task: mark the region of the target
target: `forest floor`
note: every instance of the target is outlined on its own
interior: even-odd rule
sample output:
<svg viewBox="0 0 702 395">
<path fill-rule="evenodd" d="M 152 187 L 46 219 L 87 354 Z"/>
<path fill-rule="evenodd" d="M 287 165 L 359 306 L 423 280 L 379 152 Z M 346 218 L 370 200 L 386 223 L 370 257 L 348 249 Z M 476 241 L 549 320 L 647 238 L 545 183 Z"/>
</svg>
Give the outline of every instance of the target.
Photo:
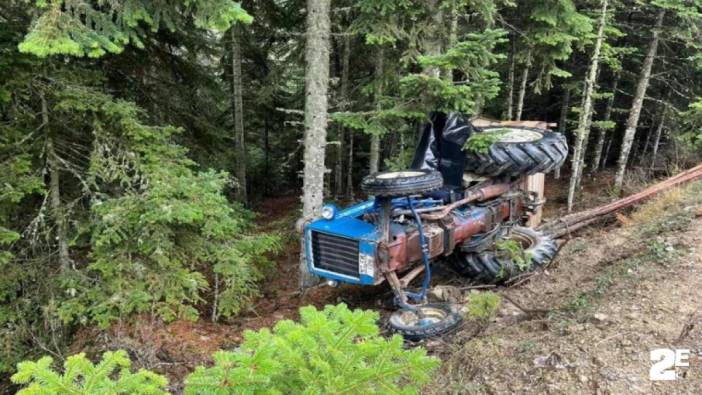
<svg viewBox="0 0 702 395">
<path fill-rule="evenodd" d="M 467 321 L 462 329 L 453 334 L 420 343 L 443 360 L 440 372 L 424 392 L 431 394 L 456 393 L 648 393 L 652 392 L 702 393 L 702 358 L 690 360 L 690 368 L 677 370 L 687 376 L 674 382 L 649 382 L 649 350 L 656 348 L 687 348 L 698 354 L 702 349 L 702 290 L 698 279 L 702 271 L 702 181 L 683 189 L 673 191 L 604 226 L 590 228 L 568 239 L 554 263 L 525 282 L 513 287 L 493 289 L 504 297 L 495 319 L 486 322 Z M 391 312 L 391 293 L 387 287 L 317 287 L 301 295 L 298 291 L 299 238 L 293 229 L 299 203 L 297 195 L 266 199 L 255 207 L 263 230 L 284 230 L 284 250 L 274 258 L 276 266 L 262 286 L 261 296 L 251 308 L 229 321 L 215 324 L 203 319 L 197 322 L 178 321 L 168 324 L 146 317 L 138 324 L 116 325 L 106 332 L 89 331 L 78 337 L 71 351 L 123 348 L 131 352 L 138 366 L 162 372 L 170 378 L 172 392 L 181 392 L 183 378 L 198 365 L 210 363 L 213 351 L 235 347 L 241 342 L 243 330 L 273 326 L 279 319 L 296 319 L 299 307 L 310 304 L 318 306 L 343 302 L 354 308 L 373 308 L 384 317 Z M 545 217 L 561 215 L 565 181 L 547 180 Z M 611 200 L 598 186 L 611 175 L 606 173 L 585 181 L 584 206 L 593 206 Z M 470 285 L 442 264 L 437 266 L 433 284 Z M 464 295 L 469 302 L 473 290 Z M 682 328 L 692 329 L 686 335 Z"/>
<path fill-rule="evenodd" d="M 702 390 L 702 292 L 699 279 L 702 274 L 702 181 L 682 189 L 672 191 L 628 214 L 618 216 L 618 226 L 591 229 L 568 240 L 553 264 L 520 286 L 497 290 L 504 298 L 495 318 L 476 329 L 474 325 L 426 346 L 443 361 L 440 373 L 426 390 L 428 394 L 462 393 L 568 393 L 599 394 L 654 393 L 701 394 Z M 690 349 L 689 368 L 676 368 L 680 377 L 675 381 L 649 381 L 650 351 L 657 348 Z"/>
</svg>

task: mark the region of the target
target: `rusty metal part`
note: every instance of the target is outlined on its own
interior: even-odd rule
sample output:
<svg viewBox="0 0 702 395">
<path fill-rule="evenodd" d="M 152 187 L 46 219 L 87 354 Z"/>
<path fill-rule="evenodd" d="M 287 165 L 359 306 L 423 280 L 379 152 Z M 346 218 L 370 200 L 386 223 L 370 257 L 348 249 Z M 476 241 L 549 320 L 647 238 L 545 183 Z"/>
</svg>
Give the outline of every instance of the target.
<svg viewBox="0 0 702 395">
<path fill-rule="evenodd" d="M 690 169 L 651 186 L 637 193 L 602 206 L 569 215 L 543 225 L 538 229 L 556 237 L 561 237 L 597 221 L 608 215 L 620 210 L 634 205 L 654 196 L 659 193 L 676 186 L 702 178 L 702 164 L 701 164 Z"/>
<path fill-rule="evenodd" d="M 381 219 L 380 217 L 381 225 L 381 240 L 385 242 L 389 243 L 390 231 L 391 218 L 392 206 L 392 200 L 388 198 L 384 197 L 379 197 L 380 201 L 381 209 Z"/>
<path fill-rule="evenodd" d="M 408 272 L 400 279 L 400 283 L 403 288 L 407 287 L 411 281 L 424 271 L 425 269 L 424 265 L 418 265 L 410 271 Z"/>
<path fill-rule="evenodd" d="M 451 217 L 452 218 L 445 218 L 435 223 L 443 230 L 444 239 L 443 242 L 444 251 L 443 252 L 444 255 L 450 255 L 454 250 L 456 245 L 455 232 L 456 227 L 457 227 L 455 218 Z"/>
<path fill-rule="evenodd" d="M 388 270 L 405 270 L 410 263 L 421 261 L 422 255 L 418 230 L 413 229 L 406 233 L 404 230 L 392 234 L 388 246 Z M 425 224 L 424 229 L 425 236 L 429 252 L 429 257 L 432 258 L 443 254 L 445 250 L 445 238 L 444 229 L 436 223 Z"/>
<path fill-rule="evenodd" d="M 496 225 L 512 218 L 521 215 L 522 205 L 519 201 L 515 203 L 509 199 L 496 201 L 488 207 L 481 207 L 480 215 L 453 215 L 440 221 L 425 224 L 425 234 L 431 258 L 452 253 L 456 245 L 460 244 L 477 234 L 491 231 Z M 397 228 L 396 232 L 391 234 L 389 243 L 387 247 L 387 267 L 381 267 L 381 271 L 402 271 L 408 269 L 411 265 L 420 261 L 422 257 L 419 235 L 416 229 L 405 230 Z M 386 250 L 379 250 L 379 254 Z"/>
<path fill-rule="evenodd" d="M 392 203 L 391 199 L 384 197 L 378 197 L 381 208 L 381 216 L 380 220 L 381 236 L 377 246 L 379 266 L 383 274 L 395 269 L 389 269 L 390 255 L 390 233 L 391 219 Z"/>
<path fill-rule="evenodd" d="M 445 217 L 451 213 L 451 211 L 461 206 L 474 201 L 481 201 L 496 197 L 508 192 L 512 188 L 512 184 L 493 184 L 467 193 L 466 197 L 448 205 L 444 206 L 442 210 L 437 213 L 425 214 L 421 215 L 422 219 L 429 220 L 439 220 Z"/>
<path fill-rule="evenodd" d="M 396 271 L 389 271 L 384 274 L 385 277 L 398 300 L 399 305 L 407 305 L 407 296 L 404 291 L 404 287 L 398 277 Z"/>
</svg>

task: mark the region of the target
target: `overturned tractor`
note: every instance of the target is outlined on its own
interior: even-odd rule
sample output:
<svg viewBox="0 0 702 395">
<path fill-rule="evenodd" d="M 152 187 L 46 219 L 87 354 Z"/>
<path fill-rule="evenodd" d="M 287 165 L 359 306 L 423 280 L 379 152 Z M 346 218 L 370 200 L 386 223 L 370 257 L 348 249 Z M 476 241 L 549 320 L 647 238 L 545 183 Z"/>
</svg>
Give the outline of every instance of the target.
<svg viewBox="0 0 702 395">
<path fill-rule="evenodd" d="M 426 303 L 432 263 L 451 262 L 460 274 L 485 282 L 497 283 L 547 263 L 556 253 L 556 244 L 552 237 L 525 226 L 528 216 L 543 203 L 535 195 L 519 188 L 522 176 L 553 170 L 563 164 L 568 151 L 564 136 L 545 129 L 517 127 L 498 127 L 476 128 L 461 114 L 434 114 L 425 128 L 409 170 L 375 173 L 366 177 L 361 186 L 371 199 L 342 210 L 330 204 L 323 208 L 322 217 L 306 224 L 304 228 L 305 255 L 310 272 L 333 283 L 342 282 L 361 285 L 373 285 L 387 281 L 394 293 L 399 310 L 390 317 L 390 325 L 407 338 L 416 339 L 437 335 L 452 329 L 460 323 L 460 316 L 448 305 Z M 420 290 L 408 290 L 409 282 L 423 274 Z"/>
</svg>

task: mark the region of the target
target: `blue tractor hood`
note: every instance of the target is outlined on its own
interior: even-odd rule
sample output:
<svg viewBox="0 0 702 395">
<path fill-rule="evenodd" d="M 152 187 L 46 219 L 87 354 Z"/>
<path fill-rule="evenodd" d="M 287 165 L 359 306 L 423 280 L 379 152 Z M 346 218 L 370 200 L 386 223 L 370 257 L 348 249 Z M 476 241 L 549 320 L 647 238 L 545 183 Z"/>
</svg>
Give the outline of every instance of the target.
<svg viewBox="0 0 702 395">
<path fill-rule="evenodd" d="M 339 211 L 332 219 L 318 219 L 305 226 L 304 233 L 304 241 L 307 265 L 311 273 L 320 277 L 355 284 L 374 284 L 376 279 L 376 248 L 379 235 L 376 226 L 361 219 L 362 215 L 375 209 L 375 200 L 368 200 Z M 337 270 L 333 271 L 315 265 L 314 252 L 319 253 L 321 251 L 313 251 L 315 244 L 336 242 L 335 247 L 339 255 L 345 258 L 345 264 L 351 266 L 351 257 L 355 256 L 354 260 L 357 267 L 358 273 L 341 273 Z M 322 242 L 317 240 L 321 237 L 326 237 Z M 333 251 L 328 250 L 324 252 L 331 255 Z"/>
</svg>

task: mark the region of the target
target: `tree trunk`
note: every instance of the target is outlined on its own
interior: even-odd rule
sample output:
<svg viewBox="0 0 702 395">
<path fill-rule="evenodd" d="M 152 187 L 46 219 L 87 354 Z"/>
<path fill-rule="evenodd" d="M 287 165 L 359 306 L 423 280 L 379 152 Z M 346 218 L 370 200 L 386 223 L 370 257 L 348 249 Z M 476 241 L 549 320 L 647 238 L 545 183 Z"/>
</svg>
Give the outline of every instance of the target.
<svg viewBox="0 0 702 395">
<path fill-rule="evenodd" d="M 505 117 L 506 120 L 512 120 L 513 114 L 513 107 L 514 85 L 515 61 L 515 49 L 513 44 L 513 47 L 511 57 L 510 66 L 508 74 L 508 82 L 507 97 Z"/>
<path fill-rule="evenodd" d="M 234 24 L 230 30 L 231 37 L 232 75 L 231 85 L 232 95 L 232 109 L 234 124 L 234 137 L 236 148 L 236 166 L 235 171 L 239 184 L 237 195 L 238 200 L 245 203 L 247 202 L 247 162 L 245 142 L 245 134 L 243 118 L 242 76 L 241 67 L 241 57 L 240 34 L 238 24 Z"/>
<path fill-rule="evenodd" d="M 372 134 L 370 142 L 370 155 L 369 174 L 373 174 L 379 172 L 380 145 L 380 138 L 377 134 Z"/>
<path fill-rule="evenodd" d="M 441 53 L 442 44 L 442 40 L 440 32 L 443 26 L 443 12 L 441 6 L 441 2 L 438 0 L 427 0 L 427 8 L 430 12 L 431 19 L 428 32 L 427 37 L 424 41 L 424 53 L 428 55 L 437 55 Z M 427 66 L 423 71 L 423 73 L 429 76 L 439 78 L 441 77 L 441 71 L 439 67 L 433 66 Z"/>
<path fill-rule="evenodd" d="M 343 47 L 341 71 L 341 79 L 339 99 L 340 105 L 339 107 L 341 111 L 347 111 L 349 106 L 348 100 L 349 82 L 350 45 L 350 36 L 344 34 L 343 39 Z M 339 146 L 337 148 L 337 153 L 335 173 L 335 196 L 338 198 L 342 196 L 344 192 L 344 180 L 343 165 L 345 150 L 345 127 L 339 124 L 338 131 Z"/>
<path fill-rule="evenodd" d="M 353 129 L 349 129 L 348 148 L 348 157 L 346 173 L 346 197 L 349 199 L 353 199 L 354 193 L 353 176 L 354 138 L 354 133 Z"/>
<path fill-rule="evenodd" d="M 651 161 L 650 172 L 655 166 L 657 153 L 658 151 L 660 140 L 664 126 L 666 118 L 666 113 L 667 109 L 665 107 L 662 114 L 661 119 L 656 130 L 655 137 L 653 143 L 652 150 Z"/>
<path fill-rule="evenodd" d="M 651 42 L 643 64 L 625 131 L 620 154 L 617 165 L 617 171 L 615 177 L 614 187 L 617 192 L 621 190 L 627 163 L 629 155 L 635 135 L 646 91 L 649 83 L 652 67 L 656 54 L 659 41 L 660 32 L 665 14 L 665 9 L 660 9 L 658 13 L 653 31 Z"/>
<path fill-rule="evenodd" d="M 557 131 L 563 135 L 566 131 L 567 123 L 567 119 L 569 111 L 570 105 L 570 100 L 572 88 L 569 87 L 565 90 L 560 113 L 558 127 Z"/>
<path fill-rule="evenodd" d="M 69 249 L 67 239 L 67 220 L 65 211 L 61 201 L 60 186 L 60 170 L 59 159 L 55 150 L 53 138 L 48 130 L 50 122 L 48 104 L 43 92 L 40 93 L 42 122 L 41 127 L 46 132 L 47 136 L 45 146 L 45 152 L 49 174 L 49 203 L 52 215 L 56 228 L 56 239 L 58 246 L 58 258 L 61 271 L 64 272 L 72 268 L 73 264 L 70 258 Z"/>
<path fill-rule="evenodd" d="M 522 116 L 524 101 L 526 92 L 528 75 L 531 65 L 531 49 L 528 50 L 527 56 L 526 63 L 522 72 L 521 84 L 518 96 L 515 120 L 520 121 Z"/>
<path fill-rule="evenodd" d="M 601 166 L 603 169 L 606 165 L 608 160 L 611 147 L 612 143 L 614 139 L 614 135 L 610 133 L 609 139 L 608 137 L 607 142 L 604 151 L 602 155 L 602 161 Z"/>
<path fill-rule="evenodd" d="M 270 127 L 269 120 L 266 118 L 264 121 L 264 175 L 266 180 L 270 180 Z M 270 183 L 266 182 L 264 185 L 264 194 L 269 197 L 270 191 Z"/>
<path fill-rule="evenodd" d="M 608 130 L 604 128 L 598 128 L 599 132 L 591 165 L 591 173 L 594 173 L 602 167 L 602 156 L 605 139 Z M 602 121 L 606 123 L 610 120 L 619 79 L 621 74 L 617 72 L 614 77 L 612 88 L 612 96 L 608 100 Z"/>
<path fill-rule="evenodd" d="M 571 87 L 567 87 L 564 93 L 558 125 L 558 132 L 561 134 L 565 134 L 566 130 L 567 118 L 570 106 Z M 554 173 L 554 179 L 560 179 L 561 167 L 559 166 Z"/>
<path fill-rule="evenodd" d="M 305 54 L 306 67 L 305 74 L 305 115 L 303 197 L 303 220 L 310 220 L 320 214 L 323 202 L 323 197 L 325 166 L 325 155 L 328 114 L 328 103 L 327 96 L 329 77 L 330 0 L 307 0 L 307 15 L 306 20 L 307 28 Z M 315 284 L 316 278 L 310 274 L 306 262 L 303 247 L 301 251 L 300 268 L 300 288 L 304 289 Z"/>
<path fill-rule="evenodd" d="M 456 4 L 456 0 L 451 1 L 449 19 L 449 29 L 448 36 L 446 44 L 446 49 L 453 48 L 456 44 L 458 40 L 458 16 Z M 443 78 L 452 82 L 453 78 L 453 69 L 449 68 L 443 69 Z"/>
<path fill-rule="evenodd" d="M 219 274 L 216 272 L 214 272 L 214 279 L 213 284 L 214 282 L 213 298 L 211 314 L 211 322 L 217 322 L 219 317 L 218 310 L 220 293 L 219 290 Z"/>
<path fill-rule="evenodd" d="M 588 137 L 592 119 L 592 97 L 598 73 L 600 51 L 604 37 L 604 31 L 606 20 L 608 0 L 602 0 L 601 13 L 597 36 L 588 72 L 588 76 L 585 81 L 585 89 L 583 99 L 583 103 L 576 132 L 576 140 L 572 160 L 572 167 L 567 202 L 567 211 L 571 212 L 573 207 L 575 195 L 580 183 L 581 176 L 584 163 L 583 159 L 585 152 L 585 142 Z"/>
<path fill-rule="evenodd" d="M 384 69 L 384 48 L 380 46 L 375 71 L 375 77 L 378 82 L 378 86 L 376 94 L 376 110 L 379 111 L 382 109 L 380 102 L 381 101 L 384 89 L 383 77 Z M 380 152 L 380 136 L 376 134 L 371 134 L 370 149 L 369 173 L 372 174 L 379 172 Z"/>
<path fill-rule="evenodd" d="M 645 142 L 643 147 L 640 153 L 637 158 L 640 165 L 644 163 L 644 157 L 646 154 L 651 143 L 652 137 L 653 139 L 653 134 L 655 133 L 653 125 L 652 124 L 647 133 Z"/>
</svg>

